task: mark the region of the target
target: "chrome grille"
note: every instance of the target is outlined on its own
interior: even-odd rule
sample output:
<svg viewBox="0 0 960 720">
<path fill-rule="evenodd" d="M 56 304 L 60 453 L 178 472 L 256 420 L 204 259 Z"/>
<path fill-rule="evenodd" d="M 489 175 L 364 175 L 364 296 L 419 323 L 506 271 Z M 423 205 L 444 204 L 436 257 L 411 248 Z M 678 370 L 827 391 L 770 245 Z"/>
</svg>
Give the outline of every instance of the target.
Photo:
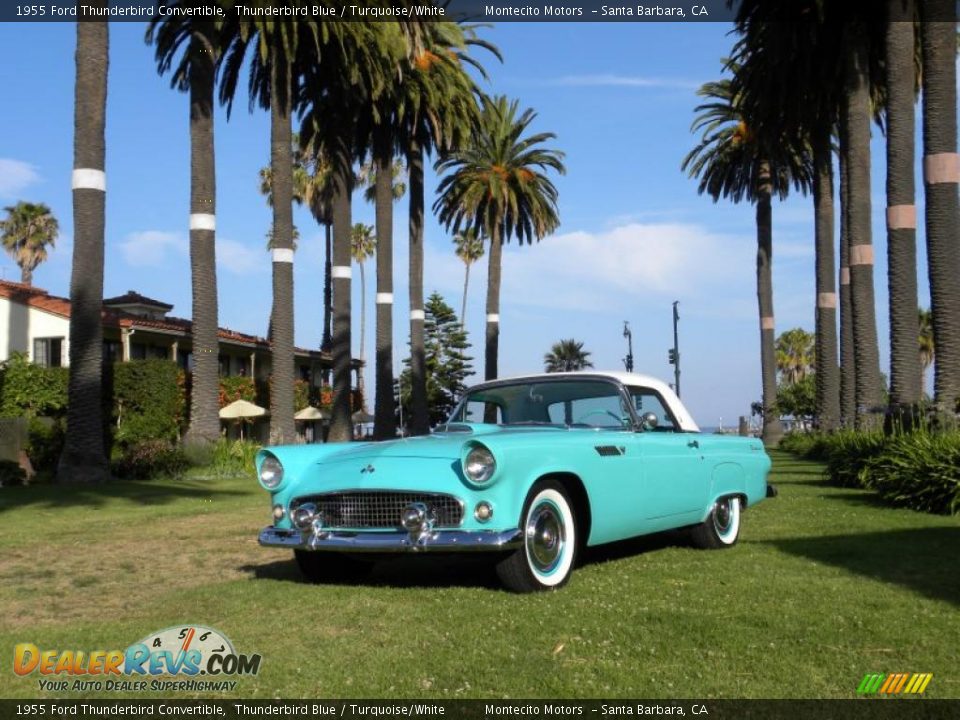
<svg viewBox="0 0 960 720">
<path fill-rule="evenodd" d="M 395 529 L 401 527 L 401 514 L 410 503 L 423 503 L 435 520 L 435 527 L 457 527 L 463 522 L 463 504 L 453 495 L 438 493 L 378 491 L 347 491 L 298 497 L 291 502 L 290 513 L 303 503 L 313 503 L 322 516 L 324 528 L 366 528 Z"/>
</svg>

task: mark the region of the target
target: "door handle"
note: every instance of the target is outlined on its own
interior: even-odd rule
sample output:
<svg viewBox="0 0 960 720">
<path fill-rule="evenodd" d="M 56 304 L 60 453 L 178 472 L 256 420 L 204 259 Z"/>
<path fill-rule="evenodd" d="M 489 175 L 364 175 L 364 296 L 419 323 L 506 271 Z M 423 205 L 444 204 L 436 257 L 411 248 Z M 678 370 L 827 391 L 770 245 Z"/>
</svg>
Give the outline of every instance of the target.
<svg viewBox="0 0 960 720">
<path fill-rule="evenodd" d="M 687 443 L 687 447 L 694 448 L 700 448 L 698 440 L 692 440 Z"/>
</svg>

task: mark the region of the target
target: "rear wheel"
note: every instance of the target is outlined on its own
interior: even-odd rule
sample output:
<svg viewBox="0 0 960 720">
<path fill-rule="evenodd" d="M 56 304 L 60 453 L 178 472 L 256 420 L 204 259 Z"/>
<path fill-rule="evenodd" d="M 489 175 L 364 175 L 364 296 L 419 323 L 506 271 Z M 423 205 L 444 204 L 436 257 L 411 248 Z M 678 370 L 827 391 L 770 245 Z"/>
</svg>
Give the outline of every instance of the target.
<svg viewBox="0 0 960 720">
<path fill-rule="evenodd" d="M 576 558 L 578 538 L 576 520 L 569 497 L 561 484 L 555 481 L 541 481 L 534 486 L 529 495 L 522 515 L 523 545 L 497 565 L 497 574 L 506 587 L 515 592 L 531 592 L 555 589 L 563 586 L 569 580 Z"/>
<path fill-rule="evenodd" d="M 294 556 L 301 573 L 305 580 L 312 583 L 322 583 L 353 582 L 363 579 L 369 572 L 372 567 L 372 562 L 344 554 L 329 552 L 313 552 L 301 550 L 294 550 Z"/>
<path fill-rule="evenodd" d="M 741 509 L 741 502 L 740 498 L 732 496 L 719 499 L 714 505 L 709 515 L 705 521 L 691 530 L 691 538 L 696 546 L 705 549 L 719 549 L 735 545 L 739 537 Z"/>
</svg>

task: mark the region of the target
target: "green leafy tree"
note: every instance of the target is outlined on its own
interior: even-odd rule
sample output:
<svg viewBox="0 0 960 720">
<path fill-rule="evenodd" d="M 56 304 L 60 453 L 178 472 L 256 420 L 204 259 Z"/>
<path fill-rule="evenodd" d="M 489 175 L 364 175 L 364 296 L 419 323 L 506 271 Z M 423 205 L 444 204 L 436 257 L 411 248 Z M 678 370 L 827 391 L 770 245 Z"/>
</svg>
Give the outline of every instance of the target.
<svg viewBox="0 0 960 720">
<path fill-rule="evenodd" d="M 559 340 L 553 345 L 550 351 L 544 355 L 544 368 L 547 373 L 577 371 L 594 367 L 589 358 L 592 353 L 583 349 L 583 343 L 573 339 Z"/>
<path fill-rule="evenodd" d="M 353 261 L 357 263 L 360 269 L 361 301 L 360 326 L 360 360 L 366 363 L 365 346 L 365 337 L 366 297 L 364 263 L 376 254 L 377 246 L 373 227 L 362 223 L 354 223 L 351 238 L 351 253 Z M 365 398 L 365 392 L 363 372 L 363 367 L 361 367 L 358 374 L 358 389 L 361 397 Z"/>
<path fill-rule="evenodd" d="M 465 275 L 462 305 L 460 319 L 465 326 L 465 317 L 468 293 L 470 270 L 472 265 L 483 257 L 484 251 L 484 241 L 474 228 L 468 228 L 454 236 L 453 240 L 456 247 L 456 256 L 462 260 L 465 266 Z"/>
<path fill-rule="evenodd" d="M 466 333 L 455 312 L 435 291 L 428 299 L 425 306 L 425 359 L 430 425 L 435 425 L 446 420 L 459 398 L 466 389 L 465 379 L 474 372 L 471 363 L 472 357 L 466 354 L 470 347 Z M 399 380 L 400 398 L 404 408 L 408 407 L 411 400 L 411 376 L 410 361 L 405 360 L 406 367 Z"/>
<path fill-rule="evenodd" d="M 921 378 L 921 386 L 926 387 L 925 379 L 927 370 L 934 362 L 936 355 L 932 313 L 930 309 L 918 308 L 918 324 L 919 328 L 918 339 L 918 353 Z"/>
<path fill-rule="evenodd" d="M 21 269 L 21 283 L 31 286 L 33 272 L 39 264 L 47 259 L 47 247 L 54 247 L 59 231 L 58 222 L 47 205 L 40 203 L 19 202 L 15 205 L 6 207 L 7 218 L 0 220 L 0 239 L 6 251 Z"/>
<path fill-rule="evenodd" d="M 802 187 L 808 184 L 808 168 L 803 157 L 799 157 L 781 135 L 754 124 L 748 108 L 743 106 L 743 96 L 730 78 L 704 84 L 697 93 L 709 101 L 695 108 L 700 115 L 693 122 L 692 131 L 702 133 L 700 141 L 682 162 L 681 168 L 700 180 L 697 192 L 709 194 L 716 203 L 722 196 L 738 203 L 745 199 L 756 204 L 757 248 L 757 289 L 760 323 L 761 369 L 764 407 L 762 436 L 765 444 L 776 445 L 782 436 L 782 428 L 775 407 L 776 395 L 775 332 L 772 279 L 772 199 L 775 194 L 783 200 L 792 185 Z M 729 64 L 735 75 L 738 69 L 737 64 Z"/>
<path fill-rule="evenodd" d="M 780 334 L 776 340 L 775 347 L 777 369 L 780 375 L 781 381 L 786 384 L 794 384 L 813 374 L 815 362 L 815 336 L 801 328 L 793 328 Z"/>
<path fill-rule="evenodd" d="M 564 175 L 563 153 L 543 146 L 556 137 L 554 133 L 527 134 L 536 114 L 531 108 L 520 113 L 518 101 L 499 96 L 492 99 L 484 97 L 479 126 L 471 142 L 438 161 L 437 170 L 444 175 L 438 187 L 439 197 L 434 206 L 441 223 L 456 233 L 471 226 L 490 239 L 484 379 L 495 379 L 498 375 L 499 321 L 502 254 L 502 246 L 515 234 L 520 245 L 540 240 L 559 226 L 558 192 L 547 173 L 551 171 Z"/>
<path fill-rule="evenodd" d="M 809 421 L 815 416 L 816 408 L 816 398 L 815 375 L 811 373 L 796 382 L 791 383 L 783 382 L 778 386 L 777 401 L 778 410 L 784 415 L 789 415 L 799 420 Z"/>
</svg>

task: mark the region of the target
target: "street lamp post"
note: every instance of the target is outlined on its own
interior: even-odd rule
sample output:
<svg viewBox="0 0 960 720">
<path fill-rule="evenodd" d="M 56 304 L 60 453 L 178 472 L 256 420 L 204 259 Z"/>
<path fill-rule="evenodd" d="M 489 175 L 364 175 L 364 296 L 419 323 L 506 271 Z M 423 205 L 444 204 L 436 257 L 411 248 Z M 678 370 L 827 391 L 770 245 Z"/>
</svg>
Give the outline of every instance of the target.
<svg viewBox="0 0 960 720">
<path fill-rule="evenodd" d="M 673 301 L 673 347 L 668 350 L 668 355 L 669 363 L 674 366 L 674 377 L 675 375 L 674 389 L 678 397 L 680 397 L 680 359 L 678 339 L 678 323 L 679 319 L 678 308 L 679 301 Z"/>
<path fill-rule="evenodd" d="M 627 372 L 633 372 L 634 367 L 633 363 L 632 342 L 632 333 L 629 328 L 629 321 L 624 321 L 623 337 L 627 338 L 628 346 L 628 353 L 624 359 L 625 367 Z"/>
</svg>

